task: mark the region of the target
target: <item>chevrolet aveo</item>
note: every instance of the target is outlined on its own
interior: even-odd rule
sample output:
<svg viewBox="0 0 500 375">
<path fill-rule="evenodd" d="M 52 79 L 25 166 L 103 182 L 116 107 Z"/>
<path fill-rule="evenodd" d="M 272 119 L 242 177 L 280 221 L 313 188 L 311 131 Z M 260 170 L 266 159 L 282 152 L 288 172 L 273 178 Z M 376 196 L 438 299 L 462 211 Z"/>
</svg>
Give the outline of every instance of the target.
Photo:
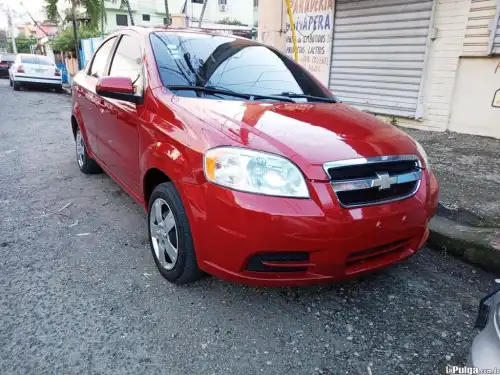
<svg viewBox="0 0 500 375">
<path fill-rule="evenodd" d="M 248 39 L 172 29 L 130 28 L 111 35 L 102 43 L 84 70 L 75 76 L 72 91 L 73 102 L 71 124 L 76 143 L 77 162 L 82 173 L 106 172 L 147 210 L 150 246 L 159 272 L 172 283 L 193 282 L 205 272 L 227 280 L 257 285 L 278 286 L 303 285 L 335 281 L 384 267 L 411 256 L 423 245 L 428 236 L 428 223 L 437 205 L 438 185 L 421 146 L 405 133 L 339 101 L 303 68 L 275 49 Z"/>
</svg>

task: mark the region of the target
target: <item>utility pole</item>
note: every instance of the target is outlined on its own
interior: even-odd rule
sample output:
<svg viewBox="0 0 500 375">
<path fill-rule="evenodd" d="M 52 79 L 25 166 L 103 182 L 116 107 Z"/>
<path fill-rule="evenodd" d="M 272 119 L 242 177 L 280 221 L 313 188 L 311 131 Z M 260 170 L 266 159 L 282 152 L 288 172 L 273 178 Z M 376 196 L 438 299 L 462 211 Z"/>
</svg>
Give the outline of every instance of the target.
<svg viewBox="0 0 500 375">
<path fill-rule="evenodd" d="M 164 21 L 164 25 L 166 26 L 170 26 L 171 24 L 170 14 L 169 11 L 168 0 L 164 0 L 165 8 L 166 17 Z"/>
<path fill-rule="evenodd" d="M 207 4 L 208 0 L 204 0 L 203 6 L 200 17 L 199 22 L 199 28 L 201 28 L 203 19 Z"/>
<path fill-rule="evenodd" d="M 15 38 L 15 31 L 12 20 L 12 13 L 11 9 L 9 5 L 7 5 L 7 11 L 8 25 L 11 32 L 11 37 L 13 53 L 16 54 L 17 54 L 17 48 Z"/>
<path fill-rule="evenodd" d="M 104 0 L 101 0 L 101 34 L 101 39 L 104 39 L 104 21 L 105 9 Z"/>
<path fill-rule="evenodd" d="M 77 62 L 77 65 L 79 70 L 81 69 L 80 62 L 79 45 L 77 37 L 77 32 L 76 11 L 76 0 L 71 0 L 72 12 L 72 19 L 73 33 L 75 46 L 75 50 Z"/>
</svg>

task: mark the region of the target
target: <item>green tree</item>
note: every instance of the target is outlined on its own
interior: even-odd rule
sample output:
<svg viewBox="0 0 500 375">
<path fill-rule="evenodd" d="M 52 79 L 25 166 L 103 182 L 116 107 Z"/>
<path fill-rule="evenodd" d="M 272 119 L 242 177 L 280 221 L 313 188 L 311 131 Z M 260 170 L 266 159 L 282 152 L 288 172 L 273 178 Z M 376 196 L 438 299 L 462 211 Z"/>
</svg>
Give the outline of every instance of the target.
<svg viewBox="0 0 500 375">
<path fill-rule="evenodd" d="M 98 29 L 101 18 L 101 16 L 105 14 L 104 4 L 102 0 L 71 0 L 72 8 L 75 8 L 75 16 L 76 14 L 76 9 L 80 8 L 84 10 L 86 18 L 88 18 L 90 21 L 89 25 L 93 28 Z M 67 19 L 62 19 L 58 11 L 58 3 L 62 0 L 45 0 L 45 12 L 49 21 L 56 23 L 65 23 L 73 20 Z M 69 17 L 72 17 L 73 12 L 71 12 Z"/>
<path fill-rule="evenodd" d="M 75 14 L 77 13 L 77 9 L 84 9 L 85 17 L 90 20 L 89 25 L 92 28 L 98 28 L 101 21 L 101 17 L 106 21 L 106 12 L 104 0 L 66 0 L 71 2 L 72 6 L 72 9 L 75 9 Z M 71 19 L 73 11 L 68 12 L 69 14 L 69 19 L 63 19 L 58 12 L 58 3 L 64 0 L 44 0 L 45 4 L 45 12 L 49 21 L 57 23 L 63 22 L 64 23 L 73 21 Z M 120 1 L 120 8 L 125 8 L 129 14 L 132 26 L 134 24 L 133 20 L 132 11 L 130 5 L 129 0 L 111 0 L 113 3 Z"/>
<path fill-rule="evenodd" d="M 65 51 L 75 51 L 75 43 L 73 31 L 71 27 L 67 27 L 64 31 L 51 42 L 52 46 L 54 50 Z M 82 39 L 92 38 L 100 36 L 100 32 L 97 28 L 93 28 L 89 26 L 83 26 L 78 29 L 78 43 Z"/>
<path fill-rule="evenodd" d="M 35 38 L 16 38 L 16 42 L 17 52 L 20 53 L 31 53 L 31 51 L 30 46 L 35 45 L 36 45 L 37 41 Z M 13 52 L 11 40 L 9 38 L 8 43 L 8 48 L 9 54 Z"/>
</svg>

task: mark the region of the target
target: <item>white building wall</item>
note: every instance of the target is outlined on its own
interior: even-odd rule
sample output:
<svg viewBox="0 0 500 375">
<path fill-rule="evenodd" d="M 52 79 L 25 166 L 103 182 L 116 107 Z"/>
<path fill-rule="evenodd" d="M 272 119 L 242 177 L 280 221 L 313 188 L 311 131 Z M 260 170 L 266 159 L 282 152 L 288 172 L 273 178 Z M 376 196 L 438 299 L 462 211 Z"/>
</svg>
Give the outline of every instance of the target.
<svg viewBox="0 0 500 375">
<path fill-rule="evenodd" d="M 493 137 L 500 138 L 500 108 L 491 107 L 495 93 L 500 87 L 500 57 L 488 58 L 472 58 L 464 57 L 460 61 L 453 98 L 452 111 L 449 127 L 450 130 L 463 133 L 474 134 Z"/>
<path fill-rule="evenodd" d="M 254 13 L 253 0 L 227 0 L 227 9 L 223 11 L 219 5 L 219 0 L 209 0 L 205 12 L 204 19 L 207 23 L 216 22 L 228 17 L 232 20 L 235 19 L 246 25 L 252 26 L 254 21 Z M 163 19 L 165 16 L 165 7 L 164 0 L 129 0 L 133 15 L 135 25 L 150 26 L 163 25 Z M 116 25 L 116 14 L 128 14 L 126 8 L 120 9 L 120 0 L 116 0 L 115 2 L 109 1 L 104 2 L 107 10 L 107 24 L 105 29 L 107 33 L 117 30 L 120 26 Z M 202 8 L 202 4 L 194 4 L 189 0 L 187 1 L 187 16 L 198 20 L 201 14 Z M 185 0 L 168 0 L 170 14 L 179 15 L 184 5 Z M 150 14 L 150 21 L 143 21 L 142 14 Z M 194 26 L 198 26 L 195 21 Z"/>
<path fill-rule="evenodd" d="M 204 19 L 210 22 L 216 22 L 228 17 L 231 19 L 235 19 L 248 26 L 253 26 L 254 11 L 253 0 L 226 0 L 227 4 L 227 10 L 222 11 L 218 0 L 210 0 L 207 4 Z M 201 10 L 201 5 L 193 4 L 198 6 Z M 198 18 L 197 13 L 194 17 Z"/>
</svg>

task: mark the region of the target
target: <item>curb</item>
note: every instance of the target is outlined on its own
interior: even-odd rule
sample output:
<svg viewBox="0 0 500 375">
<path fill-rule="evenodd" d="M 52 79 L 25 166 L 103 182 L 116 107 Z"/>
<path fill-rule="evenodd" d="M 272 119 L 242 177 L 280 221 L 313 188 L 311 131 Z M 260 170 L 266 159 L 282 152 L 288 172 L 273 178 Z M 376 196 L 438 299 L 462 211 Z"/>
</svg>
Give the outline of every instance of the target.
<svg viewBox="0 0 500 375">
<path fill-rule="evenodd" d="M 66 95 L 70 95 L 71 97 L 71 86 L 63 86 L 62 89 L 63 87 L 63 91 Z"/>
<path fill-rule="evenodd" d="M 435 216 L 429 224 L 430 233 L 428 243 L 429 247 L 444 254 L 451 254 L 467 262 L 480 267 L 484 270 L 500 274 L 500 228 L 494 228 L 476 227 L 458 223 L 445 217 L 439 216 Z"/>
</svg>

